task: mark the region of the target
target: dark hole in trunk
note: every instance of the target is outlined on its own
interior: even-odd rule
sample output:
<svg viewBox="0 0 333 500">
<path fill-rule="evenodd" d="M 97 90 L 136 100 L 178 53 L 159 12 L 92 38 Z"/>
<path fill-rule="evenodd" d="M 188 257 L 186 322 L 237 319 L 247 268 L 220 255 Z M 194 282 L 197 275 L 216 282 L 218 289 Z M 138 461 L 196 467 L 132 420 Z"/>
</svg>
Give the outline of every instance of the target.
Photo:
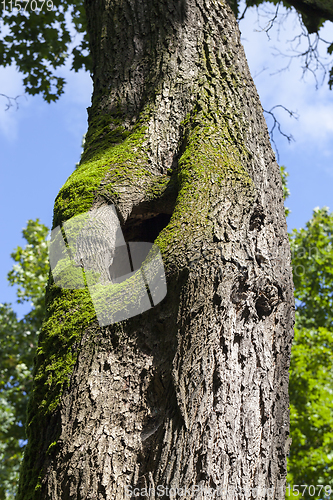
<svg viewBox="0 0 333 500">
<path fill-rule="evenodd" d="M 126 222 L 122 229 L 124 237 L 126 242 L 136 241 L 153 243 L 159 234 L 168 224 L 171 218 L 171 214 L 163 213 L 158 214 L 154 214 L 136 215 L 130 217 Z"/>
</svg>

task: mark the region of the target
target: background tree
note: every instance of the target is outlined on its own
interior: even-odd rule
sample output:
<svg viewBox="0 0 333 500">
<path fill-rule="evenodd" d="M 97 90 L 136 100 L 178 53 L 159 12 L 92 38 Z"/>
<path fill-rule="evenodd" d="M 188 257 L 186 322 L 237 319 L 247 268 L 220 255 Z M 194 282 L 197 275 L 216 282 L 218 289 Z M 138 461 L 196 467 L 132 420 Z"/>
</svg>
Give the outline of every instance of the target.
<svg viewBox="0 0 333 500">
<path fill-rule="evenodd" d="M 333 374 L 332 370 L 333 362 L 333 271 L 332 267 L 333 251 L 333 215 L 324 207 L 313 211 L 313 216 L 304 229 L 293 231 L 290 238 L 291 243 L 296 304 L 296 320 L 295 337 L 292 350 L 290 380 L 291 428 L 292 443 L 288 464 L 289 475 L 288 479 L 291 485 L 312 484 L 331 485 L 333 462 Z M 306 490 L 303 496 L 307 498 L 313 497 L 313 491 Z"/>
<path fill-rule="evenodd" d="M 18 287 L 18 302 L 30 301 L 33 308 L 23 319 L 18 320 L 17 315 L 9 304 L 0 304 L 0 410 L 0 498 L 11 500 L 14 496 L 17 487 L 19 466 L 22 458 L 26 436 L 25 429 L 27 405 L 28 398 L 31 393 L 33 360 L 37 344 L 37 339 L 45 312 L 44 301 L 45 287 L 48 276 L 48 248 L 46 240 L 48 229 L 37 221 L 29 220 L 22 234 L 27 242 L 25 249 L 18 247 L 11 255 L 16 263 L 8 276 L 9 282 Z"/>
</svg>

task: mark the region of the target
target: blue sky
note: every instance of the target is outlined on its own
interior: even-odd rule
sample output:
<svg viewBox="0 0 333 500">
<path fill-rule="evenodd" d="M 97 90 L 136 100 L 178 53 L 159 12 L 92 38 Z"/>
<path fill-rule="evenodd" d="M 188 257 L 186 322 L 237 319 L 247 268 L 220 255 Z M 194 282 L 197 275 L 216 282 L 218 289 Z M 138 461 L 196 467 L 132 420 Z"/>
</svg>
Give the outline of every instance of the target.
<svg viewBox="0 0 333 500">
<path fill-rule="evenodd" d="M 15 290 L 7 285 L 6 276 L 13 263 L 9 255 L 17 245 L 23 244 L 21 233 L 28 219 L 38 218 L 50 228 L 52 221 L 52 213 L 54 200 L 60 188 L 74 169 L 80 157 L 82 137 L 87 127 L 87 108 L 90 104 L 91 82 L 89 75 L 82 72 L 75 74 L 64 68 L 62 72 L 68 82 L 65 93 L 57 103 L 47 104 L 38 96 L 24 96 L 19 99 L 19 110 L 12 108 L 5 112 L 6 100 L 0 97 L 0 297 L 0 302 L 16 302 Z M 291 46 L 286 42 L 300 32 L 296 15 L 289 16 L 282 25 L 276 24 L 267 34 L 263 28 L 267 27 L 268 19 L 262 16 L 258 21 L 256 10 L 252 9 L 240 24 L 243 42 L 252 74 L 264 109 L 268 110 L 278 103 L 299 114 L 298 120 L 292 119 L 282 109 L 276 112 L 283 130 L 294 137 L 295 141 L 290 143 L 276 132 L 275 139 L 279 151 L 280 163 L 285 165 L 289 173 L 289 186 L 291 193 L 286 205 L 293 211 L 288 218 L 289 229 L 302 227 L 311 217 L 313 208 L 326 205 L 333 209 L 333 92 L 328 89 L 327 78 L 317 89 L 313 76 L 309 73 L 303 77 L 299 59 L 295 59 L 287 70 L 281 71 L 290 60 L 277 54 L 278 50 L 287 53 Z M 23 94 L 21 77 L 14 68 L 0 68 L 0 92 L 12 96 Z M 333 42 L 333 23 L 326 23 L 321 36 Z M 14 308 L 20 316 L 29 309 L 29 305 L 21 306 L 15 304 Z M 326 55 L 324 45 L 321 54 Z M 322 73 L 318 73 L 319 81 Z"/>
<path fill-rule="evenodd" d="M 286 204 L 292 211 L 287 220 L 289 229 L 303 227 L 311 217 L 313 209 L 318 206 L 327 206 L 333 211 L 333 89 L 329 91 L 328 80 L 321 71 L 316 72 L 318 80 L 318 89 L 312 73 L 308 72 L 304 75 L 299 57 L 292 60 L 288 69 L 284 70 L 290 62 L 290 58 L 285 56 L 295 54 L 291 49 L 289 41 L 301 32 L 297 14 L 291 14 L 284 20 L 286 10 L 280 9 L 281 17 L 268 34 L 264 31 L 272 15 L 258 17 L 256 9 L 252 9 L 240 24 L 242 39 L 250 68 L 264 109 L 269 110 L 275 105 L 282 105 L 298 114 L 298 119 L 291 118 L 284 110 L 276 110 L 276 115 L 280 121 L 284 132 L 293 136 L 294 140 L 290 143 L 276 131 L 274 135 L 279 153 L 279 163 L 286 166 L 289 175 L 288 184 L 291 194 Z M 333 42 L 333 24 L 327 22 L 320 33 L 321 37 Z M 332 58 L 328 59 L 325 45 L 320 43 L 319 48 L 323 62 L 333 62 Z M 306 44 L 297 47 L 295 42 L 293 46 L 300 52 L 306 49 Z M 268 128 L 272 125 L 271 119 L 267 117 Z M 272 13 L 274 10 L 271 6 L 268 10 Z M 279 25 L 280 19 L 284 22 Z M 277 53 L 282 52 L 284 56 Z"/>
</svg>

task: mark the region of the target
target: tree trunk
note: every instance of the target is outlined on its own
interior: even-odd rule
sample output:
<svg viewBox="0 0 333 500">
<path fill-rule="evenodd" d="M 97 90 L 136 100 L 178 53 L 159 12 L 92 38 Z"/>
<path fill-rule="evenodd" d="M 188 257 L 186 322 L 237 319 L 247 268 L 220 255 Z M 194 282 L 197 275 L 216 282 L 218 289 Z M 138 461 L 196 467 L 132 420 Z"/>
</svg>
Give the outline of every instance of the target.
<svg viewBox="0 0 333 500">
<path fill-rule="evenodd" d="M 155 241 L 162 254 L 167 283 L 167 296 L 157 306 L 124 321 L 99 327 L 88 289 L 63 289 L 51 281 L 47 290 L 48 315 L 41 335 L 35 367 L 35 391 L 29 407 L 28 444 L 21 476 L 18 500 L 121 499 L 139 495 L 153 499 L 186 496 L 190 498 L 284 498 L 289 427 L 288 394 L 288 373 L 293 321 L 293 293 L 289 249 L 279 169 L 272 151 L 260 103 L 247 65 L 234 15 L 224 0 L 113 1 L 87 0 L 86 7 L 94 70 L 94 91 L 85 148 L 81 164 L 62 188 L 55 203 L 54 226 L 92 209 L 114 204 L 126 241 Z M 125 292 L 132 288 L 124 281 Z"/>
</svg>

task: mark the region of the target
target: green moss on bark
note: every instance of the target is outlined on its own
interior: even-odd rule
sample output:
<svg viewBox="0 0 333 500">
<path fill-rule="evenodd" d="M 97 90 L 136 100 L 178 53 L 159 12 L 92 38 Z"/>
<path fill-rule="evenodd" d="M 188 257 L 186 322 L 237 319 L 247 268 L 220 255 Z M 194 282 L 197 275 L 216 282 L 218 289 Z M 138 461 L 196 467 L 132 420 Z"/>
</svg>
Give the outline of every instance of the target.
<svg viewBox="0 0 333 500">
<path fill-rule="evenodd" d="M 227 179 L 229 183 L 234 183 L 236 190 L 254 190 L 253 182 L 244 167 L 244 157 L 249 156 L 245 149 L 241 153 L 241 145 L 233 146 L 234 142 L 226 125 L 216 124 L 206 116 L 195 114 L 193 117 L 189 116 L 184 122 L 186 148 L 179 161 L 177 175 L 177 182 L 179 191 L 174 211 L 169 224 L 159 235 L 156 242 L 165 258 L 169 255 L 173 256 L 173 261 L 177 260 L 180 266 L 185 264 L 184 256 L 189 255 L 188 251 L 198 237 L 202 240 L 211 241 L 213 237 L 213 224 L 209 217 L 212 192 L 215 184 L 221 185 Z"/>
<path fill-rule="evenodd" d="M 147 163 L 147 157 L 144 146 L 146 129 L 145 125 L 141 125 L 133 130 L 121 143 L 110 146 L 102 151 L 97 153 L 93 159 L 83 160 L 78 168 L 74 171 L 60 191 L 55 201 L 54 216 L 54 227 L 74 216 L 85 212 L 89 210 L 93 202 L 95 196 L 107 172 L 111 172 L 112 178 L 107 187 L 109 194 L 116 201 L 119 195 L 112 185 L 120 181 L 124 178 L 132 178 L 133 182 L 140 175 L 150 176 L 149 171 L 144 167 Z"/>
<path fill-rule="evenodd" d="M 29 405 L 27 434 L 29 439 L 22 468 L 18 498 L 37 500 L 41 494 L 41 484 L 46 465 L 42 458 L 44 451 L 51 459 L 57 448 L 56 445 L 59 434 L 58 424 L 59 406 L 63 392 L 68 386 L 71 374 L 77 358 L 77 352 L 84 332 L 89 324 L 96 322 L 96 313 L 88 289 L 76 290 L 63 289 L 50 282 L 47 294 L 47 315 L 40 337 L 36 360 L 34 378 L 35 382 L 34 393 Z M 98 136 L 102 137 L 105 133 L 107 118 L 103 117 L 96 125 L 91 139 L 100 143 L 93 155 L 86 156 L 61 189 L 55 201 L 54 227 L 70 219 L 89 210 L 107 172 L 111 172 L 110 179 L 104 184 L 103 189 L 108 191 L 108 195 L 116 201 L 118 194 L 113 186 L 121 184 L 125 179 L 133 183 L 139 178 L 151 179 L 152 175 L 146 168 L 147 158 L 145 147 L 146 126 L 141 122 L 128 133 L 124 134 L 119 128 L 117 142 L 110 139 L 110 133 L 104 138 L 109 147 L 102 147 Z M 50 427 L 46 422 L 55 419 L 54 430 L 46 436 L 38 435 L 38 430 Z M 111 134 L 115 139 L 115 130 Z"/>
<path fill-rule="evenodd" d="M 215 194 L 217 184 L 222 191 L 226 179 L 239 191 L 253 190 L 253 184 L 244 166 L 248 154 L 243 145 L 242 133 L 233 109 L 226 113 L 227 105 L 223 106 L 224 111 L 213 105 L 210 86 L 201 87 L 201 94 L 194 109 L 182 125 L 182 153 L 177 168 L 172 170 L 171 176 L 154 175 L 149 168 L 149 159 L 147 147 L 147 124 L 151 113 L 148 106 L 132 129 L 124 129 L 121 113 L 101 114 L 93 107 L 82 161 L 61 189 L 55 201 L 54 227 L 89 210 L 98 194 L 104 195 L 108 202 L 117 204 L 121 199 L 123 186 L 135 186 L 141 195 L 141 199 L 148 202 L 161 199 L 170 192 L 178 194 L 174 210 L 170 222 L 157 238 L 156 243 L 160 248 L 168 272 L 170 263 L 179 270 L 188 264 L 194 242 L 213 241 L 213 223 L 210 215 L 211 199 Z M 89 325 L 97 325 L 95 311 L 88 289 L 78 290 L 64 290 L 51 283 L 48 292 L 48 315 L 42 331 L 36 359 L 35 376 L 35 391 L 29 407 L 28 426 L 29 441 L 21 477 L 21 486 L 18 499 L 36 500 L 40 498 L 46 456 L 50 461 L 57 451 L 59 432 L 59 407 L 63 393 L 68 386 L 83 335 Z M 47 435 L 38 435 L 38 429 L 51 429 L 45 421 L 54 419 L 54 430 Z M 222 84 L 235 87 L 237 78 L 230 76 Z M 103 305 L 105 294 L 97 290 L 95 299 Z M 107 292 L 108 298 L 125 286 L 121 284 Z M 205 56 L 212 72 L 214 63 L 206 50 Z M 133 302 L 133 296 L 124 296 L 125 302 Z M 131 278 L 134 289 L 138 275 Z M 115 304 L 115 314 L 119 305 Z"/>
<path fill-rule="evenodd" d="M 48 287 L 48 301 L 47 316 L 40 336 L 35 363 L 34 377 L 35 383 L 33 396 L 29 402 L 28 415 L 27 435 L 29 440 L 25 453 L 24 465 L 22 469 L 20 482 L 25 491 L 19 489 L 18 498 L 28 498 L 32 500 L 40 498 L 40 488 L 43 475 L 44 461 L 41 455 L 41 449 L 47 450 L 49 456 L 55 451 L 59 430 L 56 414 L 64 390 L 68 387 L 72 370 L 77 358 L 77 353 L 82 336 L 87 325 L 92 323 L 96 316 L 90 296 L 87 290 L 69 290 L 61 289 L 53 284 Z M 38 433 L 47 427 L 45 423 L 54 420 L 54 426 L 47 435 Z"/>
</svg>

